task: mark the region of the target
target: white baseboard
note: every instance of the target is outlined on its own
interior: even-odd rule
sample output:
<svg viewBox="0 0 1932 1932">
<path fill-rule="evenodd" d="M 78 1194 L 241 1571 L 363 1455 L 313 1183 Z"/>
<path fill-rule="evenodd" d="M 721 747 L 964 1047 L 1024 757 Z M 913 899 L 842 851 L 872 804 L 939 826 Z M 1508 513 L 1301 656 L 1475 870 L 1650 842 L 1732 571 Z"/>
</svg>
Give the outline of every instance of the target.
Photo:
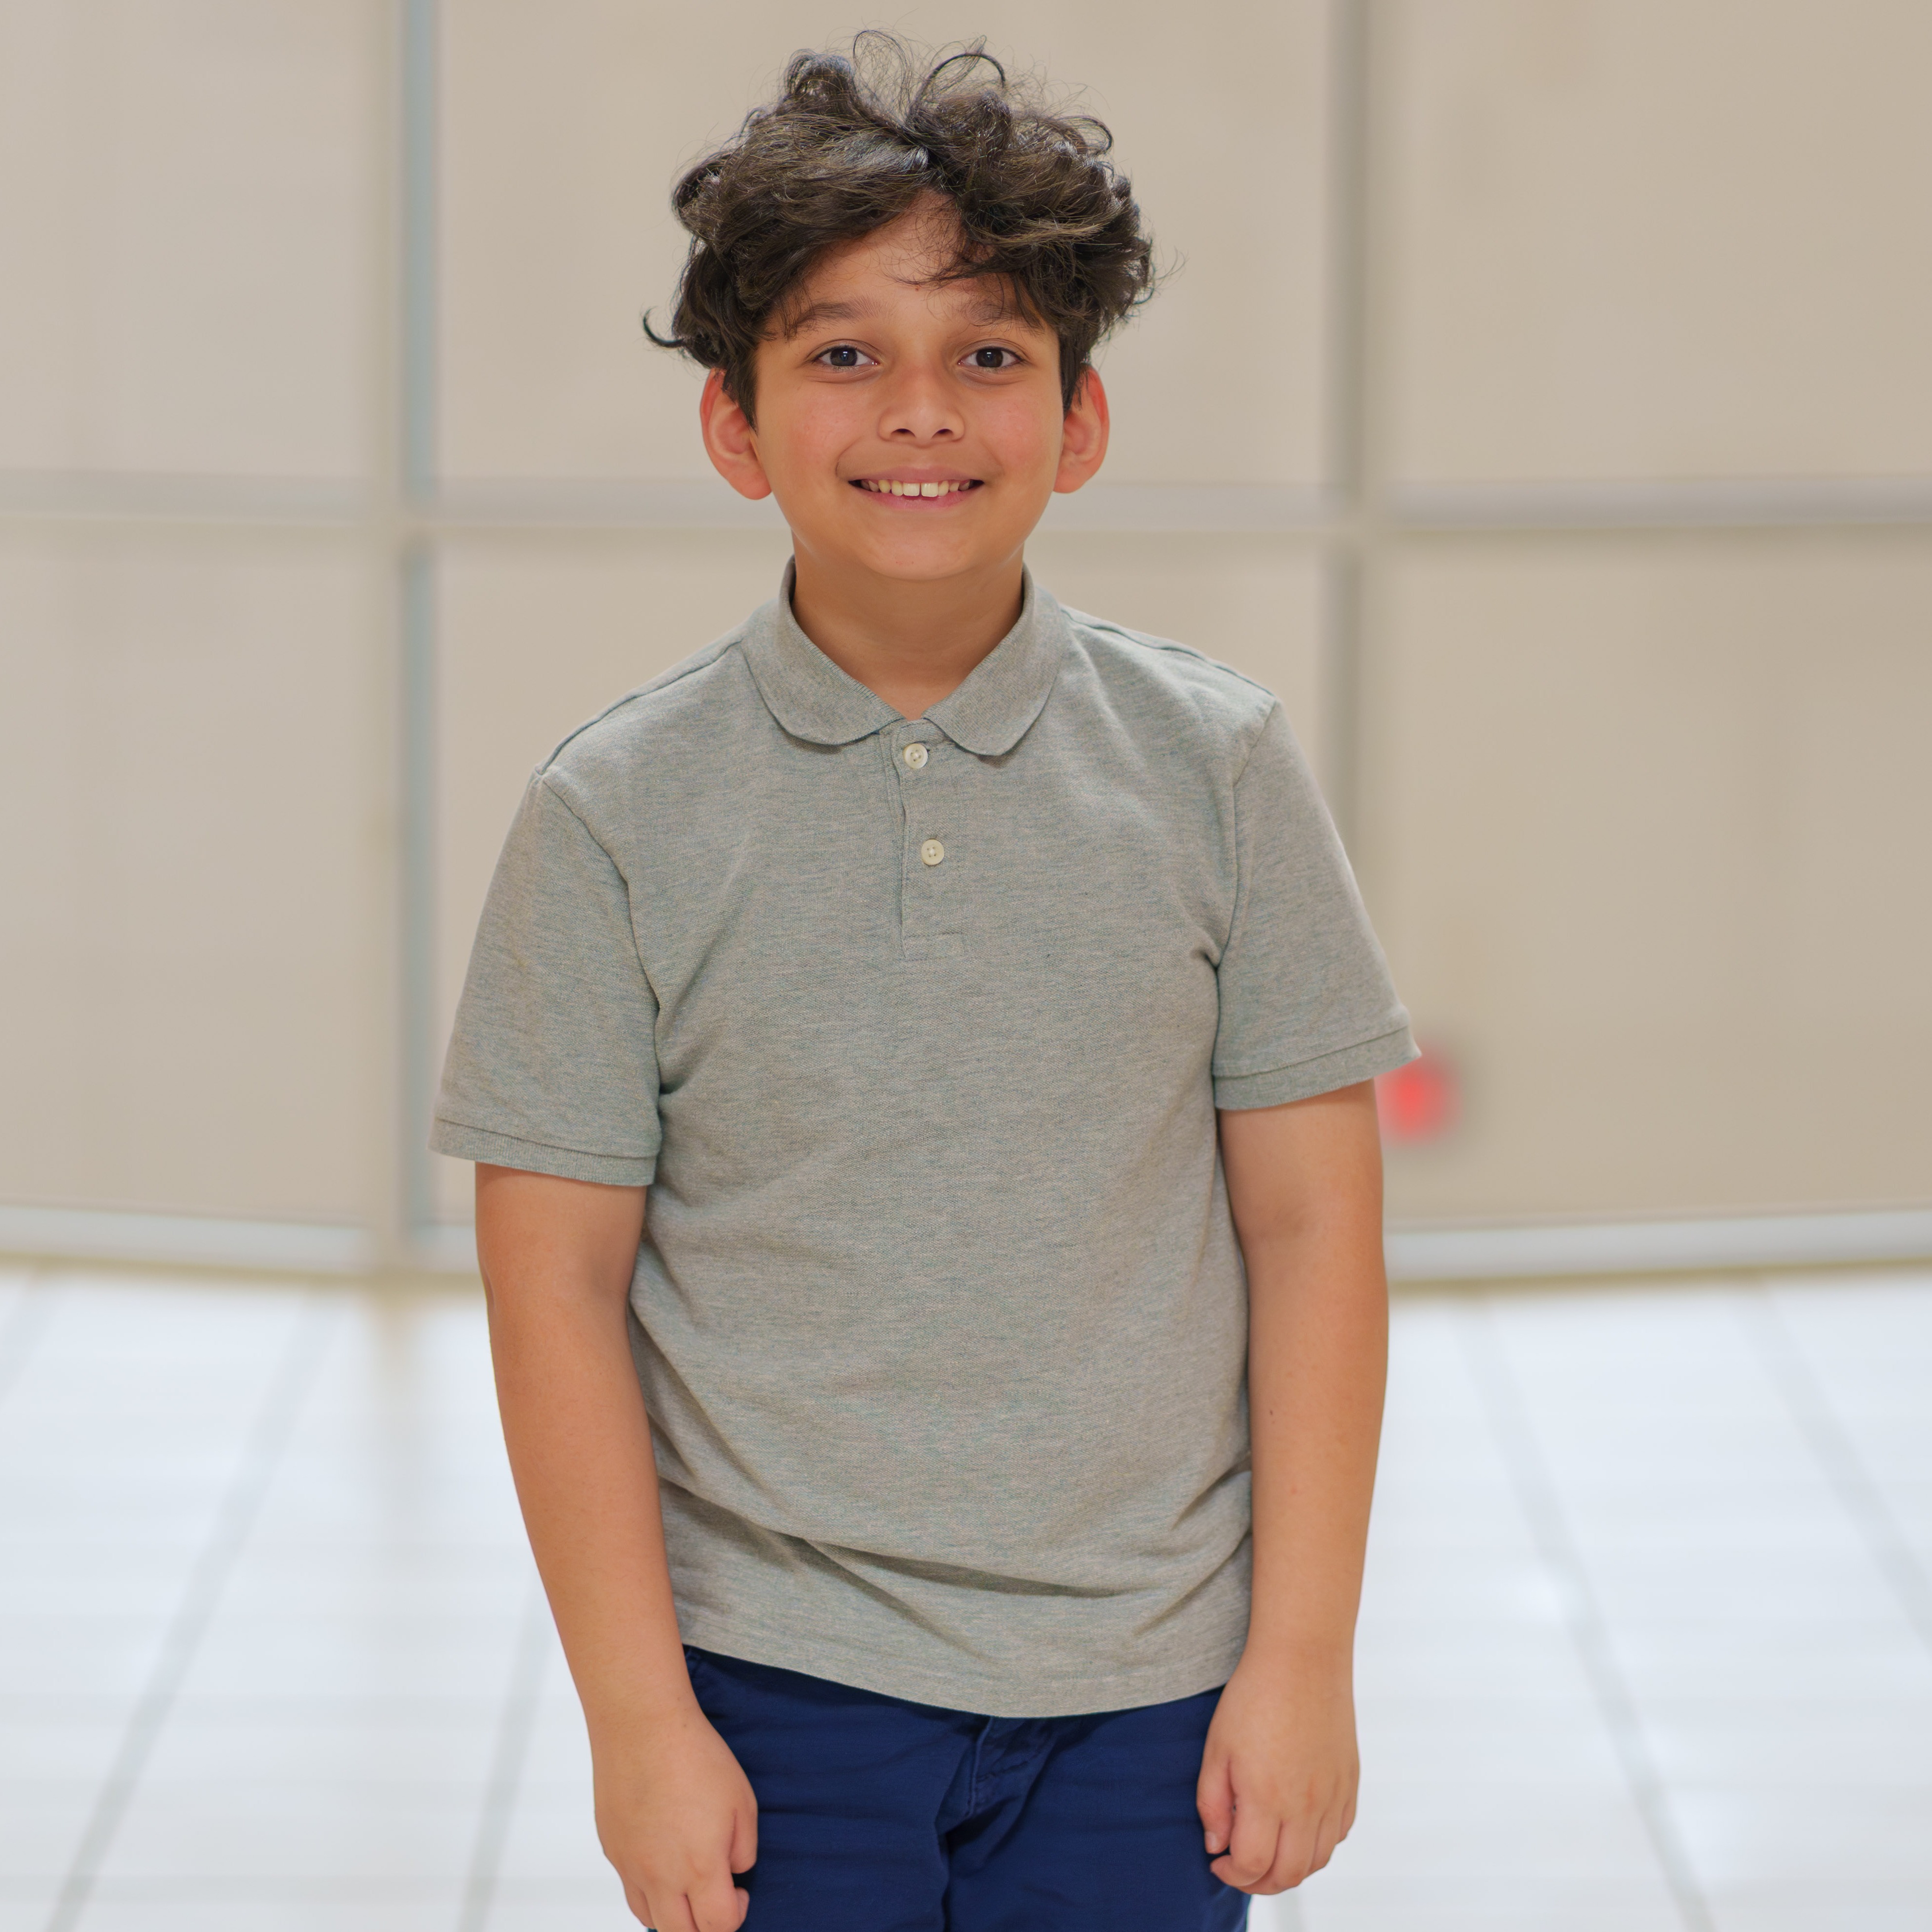
<svg viewBox="0 0 1932 1932">
<path fill-rule="evenodd" d="M 414 1244 L 420 1264 L 430 1272 L 474 1274 L 477 1268 L 474 1226 L 470 1222 L 435 1224 L 415 1230 Z"/>
<path fill-rule="evenodd" d="M 356 1227 L 93 1210 L 0 1204 L 0 1253 L 22 1256 L 264 1270 L 281 1273 L 334 1274 L 366 1272 L 375 1265 L 375 1244 L 367 1231 Z"/>
<path fill-rule="evenodd" d="M 1390 1280 L 1425 1282 L 1654 1274 L 1773 1267 L 1816 1266 L 1932 1260 L 1932 1208 L 1684 1218 L 1676 1220 L 1473 1225 L 1391 1225 L 1385 1239 Z"/>
<path fill-rule="evenodd" d="M 1932 1261 L 1932 1208 L 1642 1220 L 1472 1225 L 1392 1224 L 1386 1239 L 1391 1281 L 1442 1282 L 1632 1274 Z M 0 1205 L 0 1256 L 238 1268 L 310 1274 L 361 1274 L 377 1266 L 378 1246 L 370 1232 L 353 1227 L 80 1209 Z M 473 1230 L 466 1224 L 440 1224 L 417 1231 L 416 1264 L 433 1272 L 468 1274 L 476 1269 Z"/>
</svg>

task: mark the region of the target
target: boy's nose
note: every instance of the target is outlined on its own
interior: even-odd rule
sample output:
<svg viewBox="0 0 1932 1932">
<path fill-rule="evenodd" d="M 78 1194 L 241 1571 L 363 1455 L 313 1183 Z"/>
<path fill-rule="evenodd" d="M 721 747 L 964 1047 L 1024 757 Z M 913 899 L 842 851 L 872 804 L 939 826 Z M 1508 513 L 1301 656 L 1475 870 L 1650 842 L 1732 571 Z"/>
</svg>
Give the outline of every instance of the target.
<svg viewBox="0 0 1932 1932">
<path fill-rule="evenodd" d="M 899 374 L 886 399 L 879 428 L 883 436 L 889 440 L 923 442 L 956 437 L 963 434 L 964 424 L 942 381 L 929 371 L 908 370 Z"/>
</svg>

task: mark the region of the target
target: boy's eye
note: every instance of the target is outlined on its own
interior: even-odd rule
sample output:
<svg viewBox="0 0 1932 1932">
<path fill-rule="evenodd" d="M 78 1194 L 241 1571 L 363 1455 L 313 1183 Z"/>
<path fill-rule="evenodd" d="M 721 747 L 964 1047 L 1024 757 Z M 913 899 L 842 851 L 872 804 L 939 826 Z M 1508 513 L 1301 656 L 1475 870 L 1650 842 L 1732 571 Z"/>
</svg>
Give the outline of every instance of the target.
<svg viewBox="0 0 1932 1932">
<path fill-rule="evenodd" d="M 814 358 L 835 368 L 857 368 L 870 358 L 854 345 L 840 344 L 822 351 Z"/>
<path fill-rule="evenodd" d="M 970 352 L 968 359 L 970 366 L 976 370 L 998 370 L 1015 366 L 1022 359 L 1016 352 L 1004 347 L 986 346 Z M 999 358 L 1010 358 L 1010 361 Z"/>
</svg>

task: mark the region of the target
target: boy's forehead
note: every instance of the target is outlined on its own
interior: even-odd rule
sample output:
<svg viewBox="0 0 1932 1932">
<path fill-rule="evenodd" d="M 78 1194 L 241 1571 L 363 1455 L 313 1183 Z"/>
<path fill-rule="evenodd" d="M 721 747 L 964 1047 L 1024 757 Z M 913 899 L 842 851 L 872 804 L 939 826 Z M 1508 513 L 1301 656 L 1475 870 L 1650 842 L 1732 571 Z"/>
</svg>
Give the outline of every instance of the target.
<svg viewBox="0 0 1932 1932">
<path fill-rule="evenodd" d="M 788 338 L 815 326 L 864 320 L 914 296 L 958 320 L 977 324 L 1003 321 L 1036 328 L 1008 278 L 999 276 L 946 277 L 957 259 L 958 232 L 956 222 L 947 217 L 906 215 L 868 236 L 832 244 L 820 254 L 788 292 L 773 319 L 776 333 Z"/>
</svg>

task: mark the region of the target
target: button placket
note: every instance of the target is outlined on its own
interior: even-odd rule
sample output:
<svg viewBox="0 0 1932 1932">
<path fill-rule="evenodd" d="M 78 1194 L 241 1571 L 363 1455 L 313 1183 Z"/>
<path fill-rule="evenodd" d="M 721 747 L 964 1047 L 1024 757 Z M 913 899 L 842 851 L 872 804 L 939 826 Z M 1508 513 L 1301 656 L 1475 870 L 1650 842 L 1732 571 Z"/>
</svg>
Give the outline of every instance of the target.
<svg viewBox="0 0 1932 1932">
<path fill-rule="evenodd" d="M 908 958 L 922 958 L 958 950 L 958 936 L 944 932 L 949 856 L 945 838 L 945 794 L 951 790 L 942 741 L 920 721 L 912 721 L 894 731 L 890 748 L 890 762 L 897 780 L 902 817 L 902 937 Z"/>
</svg>

